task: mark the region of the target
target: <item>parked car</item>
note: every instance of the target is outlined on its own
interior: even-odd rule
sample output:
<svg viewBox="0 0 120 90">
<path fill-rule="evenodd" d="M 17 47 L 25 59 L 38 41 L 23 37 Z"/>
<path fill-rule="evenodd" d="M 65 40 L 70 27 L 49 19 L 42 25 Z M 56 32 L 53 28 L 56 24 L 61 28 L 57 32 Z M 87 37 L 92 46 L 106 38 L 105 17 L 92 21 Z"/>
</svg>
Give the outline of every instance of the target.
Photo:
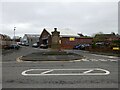
<svg viewBox="0 0 120 90">
<path fill-rule="evenodd" d="M 23 42 L 20 44 L 23 46 L 26 44 Z"/>
<path fill-rule="evenodd" d="M 22 46 L 29 46 L 29 44 L 27 43 L 22 42 Z"/>
<path fill-rule="evenodd" d="M 19 45 L 15 44 L 11 44 L 9 48 L 12 49 L 17 49 L 17 50 L 21 47 Z"/>
<path fill-rule="evenodd" d="M 36 43 L 35 43 L 31 46 L 37 48 L 40 46 Z"/>
<path fill-rule="evenodd" d="M 84 45 L 80 44 L 75 46 L 74 45 L 73 49 L 81 49 L 79 50 L 84 49 Z"/>
<path fill-rule="evenodd" d="M 104 45 L 106 43 L 102 42 L 99 42 L 95 43 L 95 45 Z"/>
<path fill-rule="evenodd" d="M 26 42 L 24 46 L 29 46 L 28 42 L 27 44 Z"/>
<path fill-rule="evenodd" d="M 75 46 L 74 45 L 73 49 L 84 50 L 85 50 L 85 48 L 90 46 L 90 44 L 79 44 Z"/>
<path fill-rule="evenodd" d="M 18 45 L 22 45 L 22 42 L 17 42 Z"/>
<path fill-rule="evenodd" d="M 48 47 L 48 45 L 42 44 L 41 43 L 40 48 L 47 49 Z"/>
</svg>

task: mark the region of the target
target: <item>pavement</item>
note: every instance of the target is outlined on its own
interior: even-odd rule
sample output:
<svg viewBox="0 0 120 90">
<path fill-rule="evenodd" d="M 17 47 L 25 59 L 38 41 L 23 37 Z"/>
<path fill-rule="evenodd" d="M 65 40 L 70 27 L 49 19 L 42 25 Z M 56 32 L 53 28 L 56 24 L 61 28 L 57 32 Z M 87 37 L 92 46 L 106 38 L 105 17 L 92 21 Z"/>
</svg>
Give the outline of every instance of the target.
<svg viewBox="0 0 120 90">
<path fill-rule="evenodd" d="M 46 49 L 37 49 L 30 47 L 23 47 L 20 49 L 8 54 L 4 54 L 2 57 L 2 66 L 1 65 L 0 67 L 2 67 L 2 86 L 4 88 L 118 88 L 118 62 L 120 58 L 115 56 L 110 56 L 95 54 L 90 53 L 85 51 L 77 50 L 66 50 L 66 52 L 69 52 L 81 55 L 82 56 L 86 58 L 84 58 L 79 60 L 67 61 L 40 61 L 42 62 L 36 61 L 37 62 L 29 61 L 26 62 L 26 61 L 19 62 L 15 59 L 21 56 L 24 56 L 29 55 L 32 53 L 37 53 L 39 52 L 50 51 Z M 107 90 L 105 89 L 100 89 L 103 90 Z"/>
<path fill-rule="evenodd" d="M 108 53 L 107 51 L 107 53 L 103 52 L 91 52 L 90 50 L 90 53 L 96 54 L 109 56 L 113 56 L 120 57 L 120 53 L 119 55 L 120 51 L 118 51 L 114 52 L 116 51 Z"/>
</svg>

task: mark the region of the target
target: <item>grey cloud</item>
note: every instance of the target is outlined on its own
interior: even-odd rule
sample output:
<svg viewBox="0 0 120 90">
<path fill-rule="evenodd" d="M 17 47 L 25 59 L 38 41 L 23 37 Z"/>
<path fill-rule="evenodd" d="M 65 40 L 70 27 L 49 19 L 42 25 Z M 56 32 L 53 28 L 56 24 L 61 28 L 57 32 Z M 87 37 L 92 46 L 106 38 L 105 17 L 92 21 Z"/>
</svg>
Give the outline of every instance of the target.
<svg viewBox="0 0 120 90">
<path fill-rule="evenodd" d="M 15 3 L 2 3 L 2 12 L 4 28 L 4 33 L 8 33 L 8 34 L 12 35 L 12 31 L 10 34 L 9 29 L 10 29 L 14 28 L 12 26 L 14 25 L 19 26 L 21 23 L 26 25 L 26 23 L 29 24 L 28 27 L 25 28 L 21 26 L 16 28 L 20 31 L 16 32 L 17 34 L 32 33 L 40 33 L 44 27 L 51 28 L 57 27 L 60 28 L 68 28 L 76 33 L 81 32 L 88 35 L 92 35 L 92 33 L 100 32 L 101 31 L 105 33 L 116 32 L 117 34 L 117 22 L 118 18 L 117 17 L 118 13 L 117 8 L 117 2 L 105 2 L 101 3 L 89 2 L 84 3 L 76 2 L 68 3 L 70 2 L 65 3 L 51 2 L 42 2 L 28 3 L 23 2 L 21 3 L 17 3 L 13 2 Z M 11 27 L 9 27 L 4 25 L 8 25 Z"/>
</svg>

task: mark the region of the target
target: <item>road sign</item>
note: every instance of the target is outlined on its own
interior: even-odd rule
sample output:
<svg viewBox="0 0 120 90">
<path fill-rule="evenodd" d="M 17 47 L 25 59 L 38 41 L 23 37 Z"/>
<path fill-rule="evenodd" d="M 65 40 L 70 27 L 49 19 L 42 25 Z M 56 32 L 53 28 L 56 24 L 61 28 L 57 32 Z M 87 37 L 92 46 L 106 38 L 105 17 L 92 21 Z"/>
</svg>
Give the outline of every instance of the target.
<svg viewBox="0 0 120 90">
<path fill-rule="evenodd" d="M 118 47 L 113 47 L 113 50 L 120 50 L 120 48 Z"/>
</svg>

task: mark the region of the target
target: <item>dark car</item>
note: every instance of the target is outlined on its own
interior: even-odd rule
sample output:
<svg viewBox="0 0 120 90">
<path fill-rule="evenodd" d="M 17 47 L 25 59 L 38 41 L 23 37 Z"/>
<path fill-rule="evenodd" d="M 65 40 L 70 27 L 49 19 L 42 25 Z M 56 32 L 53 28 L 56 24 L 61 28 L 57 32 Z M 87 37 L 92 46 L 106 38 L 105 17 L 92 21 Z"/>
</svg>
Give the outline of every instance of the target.
<svg viewBox="0 0 120 90">
<path fill-rule="evenodd" d="M 81 44 L 74 46 L 73 49 L 84 50 L 86 49 L 84 48 L 91 46 L 88 44 Z"/>
<path fill-rule="evenodd" d="M 81 50 L 85 49 L 85 46 L 81 44 L 77 45 L 72 48 L 75 49 Z"/>
<path fill-rule="evenodd" d="M 9 48 L 12 49 L 17 49 L 17 50 L 21 47 L 19 45 L 15 44 L 11 44 Z"/>
</svg>

